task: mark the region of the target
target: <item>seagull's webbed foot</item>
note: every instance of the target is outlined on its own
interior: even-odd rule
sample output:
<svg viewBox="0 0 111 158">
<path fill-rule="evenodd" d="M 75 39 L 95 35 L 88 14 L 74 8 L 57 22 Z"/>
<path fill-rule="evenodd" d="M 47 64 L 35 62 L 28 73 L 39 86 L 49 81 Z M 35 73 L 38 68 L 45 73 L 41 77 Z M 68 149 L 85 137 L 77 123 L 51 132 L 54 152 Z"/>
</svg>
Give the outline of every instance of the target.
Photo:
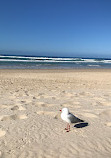
<svg viewBox="0 0 111 158">
<path fill-rule="evenodd" d="M 68 130 L 69 126 L 69 124 L 66 125 L 68 126 L 64 129 L 67 130 Z"/>
</svg>

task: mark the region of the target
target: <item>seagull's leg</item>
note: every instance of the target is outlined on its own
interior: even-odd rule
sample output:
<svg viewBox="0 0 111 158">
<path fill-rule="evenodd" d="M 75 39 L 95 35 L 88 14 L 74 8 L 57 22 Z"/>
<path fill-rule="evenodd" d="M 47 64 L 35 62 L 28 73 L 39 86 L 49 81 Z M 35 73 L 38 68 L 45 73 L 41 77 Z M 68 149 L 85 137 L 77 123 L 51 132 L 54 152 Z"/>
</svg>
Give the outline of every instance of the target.
<svg viewBox="0 0 111 158">
<path fill-rule="evenodd" d="M 70 124 L 68 124 L 67 131 L 68 133 L 70 130 Z"/>
<path fill-rule="evenodd" d="M 70 123 L 69 125 L 69 132 L 70 130 Z"/>
<path fill-rule="evenodd" d="M 64 129 L 67 130 L 68 130 L 68 125 L 70 124 L 67 124 L 67 128 Z"/>
<path fill-rule="evenodd" d="M 67 132 L 71 131 L 70 130 L 70 124 L 68 124 L 67 128 Z"/>
</svg>

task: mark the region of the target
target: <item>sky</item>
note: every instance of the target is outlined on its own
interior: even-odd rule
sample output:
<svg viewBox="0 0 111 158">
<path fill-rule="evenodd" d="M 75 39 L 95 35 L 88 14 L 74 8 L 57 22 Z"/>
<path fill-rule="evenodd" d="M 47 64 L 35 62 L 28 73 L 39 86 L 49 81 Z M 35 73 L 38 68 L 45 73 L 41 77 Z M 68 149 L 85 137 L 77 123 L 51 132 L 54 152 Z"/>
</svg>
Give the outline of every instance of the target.
<svg viewBox="0 0 111 158">
<path fill-rule="evenodd" d="M 16 0 L 1 0 L 0 3 L 0 54 L 28 55 L 39 56 L 47 56 L 78 57 L 111 57 L 111 0 Z"/>
</svg>

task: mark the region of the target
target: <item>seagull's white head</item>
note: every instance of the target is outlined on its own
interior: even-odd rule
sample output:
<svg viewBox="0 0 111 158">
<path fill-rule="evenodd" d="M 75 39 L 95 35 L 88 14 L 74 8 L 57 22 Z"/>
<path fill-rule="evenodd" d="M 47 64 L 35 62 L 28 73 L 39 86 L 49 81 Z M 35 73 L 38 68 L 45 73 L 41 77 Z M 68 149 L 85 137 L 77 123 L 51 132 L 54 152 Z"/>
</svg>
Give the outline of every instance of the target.
<svg viewBox="0 0 111 158">
<path fill-rule="evenodd" d="M 65 115 L 69 114 L 69 109 L 67 108 L 63 108 L 62 111 L 62 113 L 67 114 Z"/>
</svg>

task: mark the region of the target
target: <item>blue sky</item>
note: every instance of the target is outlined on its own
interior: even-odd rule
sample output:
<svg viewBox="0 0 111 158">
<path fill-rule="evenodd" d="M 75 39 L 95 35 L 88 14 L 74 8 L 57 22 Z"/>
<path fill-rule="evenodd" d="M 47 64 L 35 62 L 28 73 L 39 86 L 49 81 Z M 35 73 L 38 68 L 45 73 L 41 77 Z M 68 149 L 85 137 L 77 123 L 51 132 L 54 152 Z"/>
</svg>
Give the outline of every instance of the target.
<svg viewBox="0 0 111 158">
<path fill-rule="evenodd" d="M 111 0 L 17 0 L 19 1 L 13 0 L 1 0 L 0 3 L 0 53 L 27 55 L 56 56 L 77 56 L 87 57 L 85 56 L 94 57 L 111 57 Z"/>
</svg>

